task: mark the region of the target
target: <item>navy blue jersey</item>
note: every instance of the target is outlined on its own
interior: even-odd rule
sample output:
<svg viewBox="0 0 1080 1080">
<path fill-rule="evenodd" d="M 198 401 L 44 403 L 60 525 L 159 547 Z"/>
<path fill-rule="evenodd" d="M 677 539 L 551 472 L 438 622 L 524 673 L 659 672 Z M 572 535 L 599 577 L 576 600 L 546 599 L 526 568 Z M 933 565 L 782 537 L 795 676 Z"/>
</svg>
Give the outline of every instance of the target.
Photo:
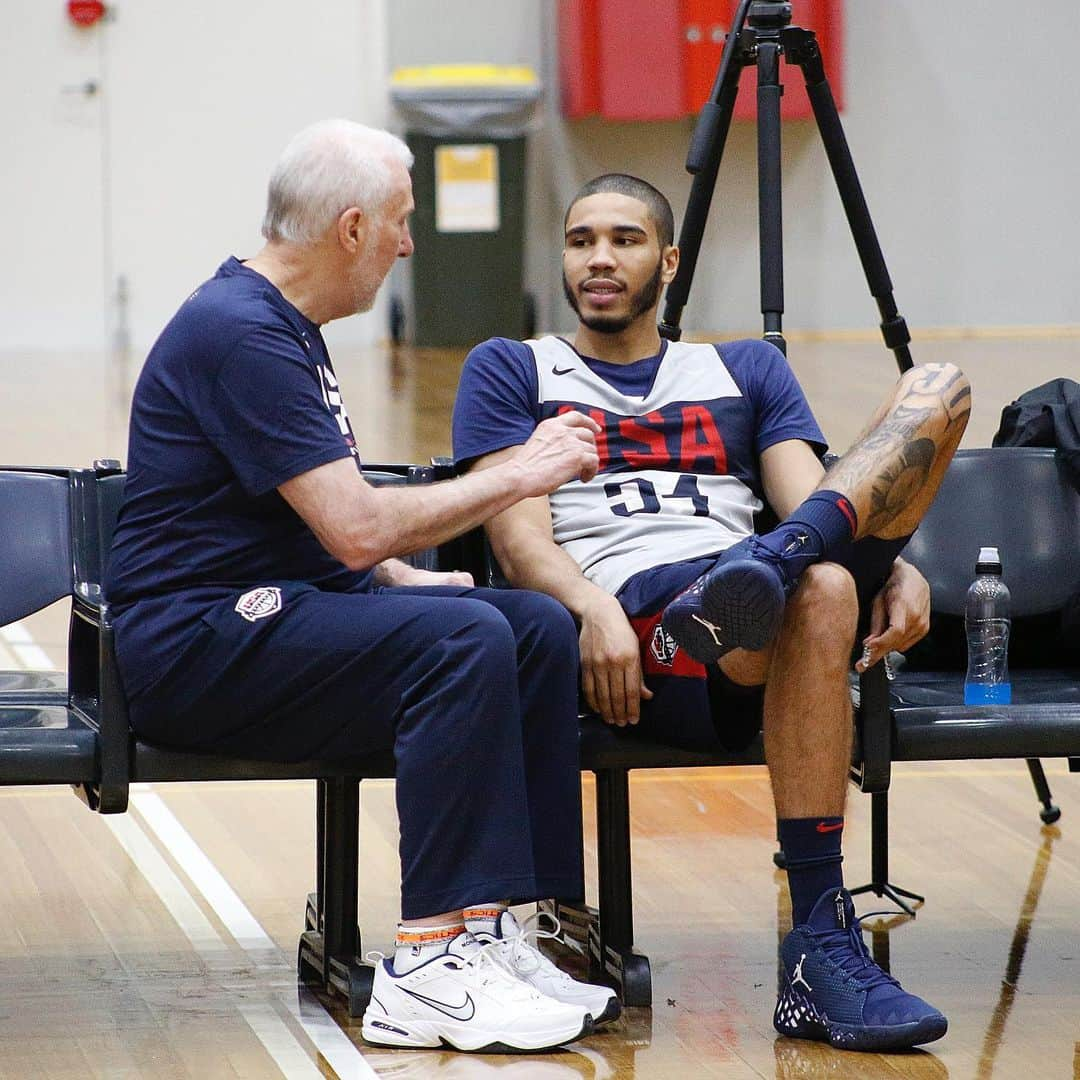
<svg viewBox="0 0 1080 1080">
<path fill-rule="evenodd" d="M 658 355 L 623 366 L 581 356 L 564 339 L 549 337 L 525 343 L 493 338 L 474 349 L 466 360 L 455 406 L 453 424 L 454 451 L 459 464 L 526 441 L 539 421 L 568 410 L 581 411 L 597 421 L 600 473 L 591 482 L 569 481 L 549 497 L 555 541 L 572 555 L 592 581 L 613 593 L 641 570 L 720 552 L 751 532 L 763 498 L 759 460 L 762 451 L 783 440 L 802 439 L 823 452 L 824 439 L 790 367 L 777 348 L 755 339 L 714 346 L 664 342 Z"/>
<path fill-rule="evenodd" d="M 319 327 L 297 311 L 266 278 L 231 258 L 188 298 L 154 344 L 137 384 L 132 405 L 126 487 L 106 577 L 106 595 L 118 611 L 150 599 L 157 635 L 166 637 L 190 618 L 189 599 L 278 581 L 303 581 L 334 592 L 361 587 L 371 572 L 355 573 L 331 556 L 275 488 L 290 478 L 346 456 L 360 459 Z"/>
</svg>

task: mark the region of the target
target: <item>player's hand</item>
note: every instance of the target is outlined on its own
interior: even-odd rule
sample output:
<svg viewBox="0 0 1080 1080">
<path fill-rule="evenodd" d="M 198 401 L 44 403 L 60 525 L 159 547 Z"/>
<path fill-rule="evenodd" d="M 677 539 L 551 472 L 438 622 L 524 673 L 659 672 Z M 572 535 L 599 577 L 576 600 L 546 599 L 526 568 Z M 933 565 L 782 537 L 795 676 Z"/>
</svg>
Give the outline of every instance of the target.
<svg viewBox="0 0 1080 1080">
<path fill-rule="evenodd" d="M 380 575 L 384 584 L 400 586 L 445 586 L 474 587 L 474 580 L 470 573 L 462 571 L 437 572 L 416 568 L 398 559 L 392 559 L 380 564 Z"/>
<path fill-rule="evenodd" d="M 570 480 L 578 478 L 587 482 L 595 476 L 600 465 L 594 437 L 601 431 L 599 425 L 587 415 L 574 411 L 550 418 L 540 423 L 526 443 L 518 451 L 511 460 L 523 471 L 527 497 L 547 494 Z"/>
<path fill-rule="evenodd" d="M 864 653 L 855 666 L 860 673 L 866 670 L 891 651 L 905 651 L 922 638 L 929 631 L 930 601 L 930 588 L 924 577 L 913 565 L 897 559 L 884 587 L 874 598 L 868 635 L 863 640 Z"/>
<path fill-rule="evenodd" d="M 580 650 L 582 673 L 582 687 L 587 704 L 607 722 L 621 727 L 639 722 L 641 698 L 651 699 L 653 695 L 643 682 L 638 640 L 621 605 L 613 597 L 603 594 L 581 616 Z"/>
<path fill-rule="evenodd" d="M 438 585 L 468 587 L 474 587 L 474 580 L 471 573 L 462 571 L 449 571 L 441 572 L 416 569 L 413 573 L 413 579 L 409 584 L 423 586 L 434 586 Z"/>
</svg>

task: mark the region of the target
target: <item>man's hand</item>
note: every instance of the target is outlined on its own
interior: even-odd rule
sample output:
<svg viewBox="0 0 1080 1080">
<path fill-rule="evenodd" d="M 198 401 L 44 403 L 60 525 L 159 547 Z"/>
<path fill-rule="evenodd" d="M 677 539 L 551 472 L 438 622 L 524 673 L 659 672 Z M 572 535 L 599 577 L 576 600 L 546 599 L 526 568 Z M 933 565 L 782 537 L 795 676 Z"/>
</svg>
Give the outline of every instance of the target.
<svg viewBox="0 0 1080 1080">
<path fill-rule="evenodd" d="M 607 722 L 621 727 L 639 722 L 641 698 L 651 699 L 653 695 L 643 682 L 638 640 L 621 605 L 611 596 L 603 593 L 581 615 L 580 649 L 583 691 L 587 704 Z"/>
<path fill-rule="evenodd" d="M 597 474 L 600 465 L 594 437 L 600 432 L 600 426 L 587 415 L 574 411 L 550 418 L 539 424 L 530 437 L 510 459 L 523 473 L 526 497 L 546 495 L 568 481 L 579 478 L 586 483 Z"/>
<path fill-rule="evenodd" d="M 471 573 L 459 571 L 437 572 L 415 568 L 399 559 L 391 559 L 383 562 L 377 567 L 376 578 L 379 584 L 399 586 L 434 586 L 441 585 L 473 587 L 474 583 Z"/>
<path fill-rule="evenodd" d="M 864 655 L 854 666 L 859 673 L 866 670 L 891 651 L 904 651 L 921 639 L 929 631 L 930 591 L 928 583 L 914 566 L 898 558 L 883 589 L 875 596 L 872 607 L 869 634 L 863 639 Z"/>
</svg>

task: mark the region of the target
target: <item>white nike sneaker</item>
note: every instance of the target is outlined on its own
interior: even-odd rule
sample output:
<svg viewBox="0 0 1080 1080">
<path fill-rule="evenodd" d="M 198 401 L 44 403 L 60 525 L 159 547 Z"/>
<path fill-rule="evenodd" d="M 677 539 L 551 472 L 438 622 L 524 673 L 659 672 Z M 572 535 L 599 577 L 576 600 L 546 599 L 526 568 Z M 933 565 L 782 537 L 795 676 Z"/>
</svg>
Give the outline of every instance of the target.
<svg viewBox="0 0 1080 1080">
<path fill-rule="evenodd" d="M 494 935 L 483 932 L 475 934 L 476 940 L 485 945 L 494 945 L 499 959 L 522 980 L 544 995 L 564 1003 L 582 1006 L 592 1015 L 594 1026 L 616 1020 L 622 1011 L 615 991 L 609 987 L 578 981 L 559 968 L 535 946 L 534 941 L 539 938 L 556 938 L 560 930 L 546 931 L 529 925 L 540 918 L 539 912 L 520 925 L 511 911 L 503 911 L 494 927 Z"/>
<path fill-rule="evenodd" d="M 495 948 L 478 944 L 466 931 L 455 938 L 444 953 L 402 975 L 395 974 L 390 959 L 381 958 L 376 968 L 371 1000 L 363 1016 L 362 1037 L 374 1045 L 392 1047 L 451 1047 L 461 1051 L 504 1052 L 537 1051 L 555 1048 L 592 1032 L 592 1018 L 583 1006 L 563 1003 L 547 998 L 511 974 L 495 956 Z"/>
</svg>

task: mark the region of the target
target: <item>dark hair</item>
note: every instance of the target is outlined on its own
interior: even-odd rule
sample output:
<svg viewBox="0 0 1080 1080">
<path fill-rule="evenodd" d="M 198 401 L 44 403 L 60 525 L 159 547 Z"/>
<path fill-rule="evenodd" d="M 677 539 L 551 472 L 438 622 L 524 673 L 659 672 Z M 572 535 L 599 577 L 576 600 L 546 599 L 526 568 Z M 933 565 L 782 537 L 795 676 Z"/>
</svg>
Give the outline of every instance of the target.
<svg viewBox="0 0 1080 1080">
<path fill-rule="evenodd" d="M 564 219 L 564 230 L 572 209 L 582 199 L 598 193 L 616 193 L 636 199 L 644 204 L 655 227 L 661 249 L 674 244 L 674 216 L 668 199 L 654 186 L 635 176 L 619 173 L 608 173 L 590 180 L 575 194 L 568 207 Z"/>
</svg>

